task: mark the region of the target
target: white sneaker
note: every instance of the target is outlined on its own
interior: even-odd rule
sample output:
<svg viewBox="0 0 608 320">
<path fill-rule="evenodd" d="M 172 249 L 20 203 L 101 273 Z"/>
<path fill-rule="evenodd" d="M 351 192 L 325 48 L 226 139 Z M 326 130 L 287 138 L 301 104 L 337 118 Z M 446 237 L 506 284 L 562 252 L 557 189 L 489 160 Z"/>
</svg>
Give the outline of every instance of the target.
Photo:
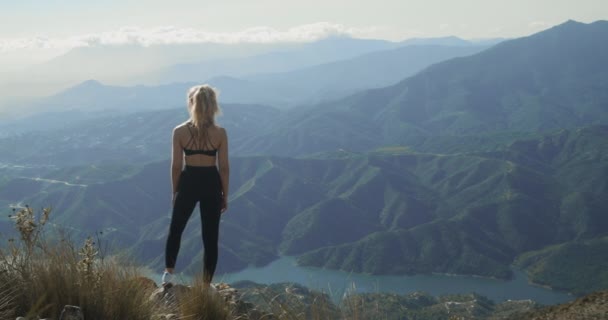
<svg viewBox="0 0 608 320">
<path fill-rule="evenodd" d="M 166 271 L 162 274 L 161 283 L 163 286 L 170 283 L 173 283 L 174 279 L 174 275 Z"/>
</svg>

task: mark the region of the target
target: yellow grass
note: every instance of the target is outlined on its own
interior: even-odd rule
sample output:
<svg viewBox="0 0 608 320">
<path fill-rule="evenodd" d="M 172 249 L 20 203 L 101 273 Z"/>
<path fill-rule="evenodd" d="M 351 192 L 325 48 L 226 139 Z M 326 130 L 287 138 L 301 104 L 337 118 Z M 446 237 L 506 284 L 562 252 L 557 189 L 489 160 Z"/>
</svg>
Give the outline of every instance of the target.
<svg viewBox="0 0 608 320">
<path fill-rule="evenodd" d="M 175 290 L 178 299 L 176 305 L 169 306 L 149 298 L 156 287 L 145 279 L 139 269 L 131 264 L 120 263 L 107 257 L 100 256 L 98 244 L 90 237 L 80 246 L 75 244 L 65 235 L 51 243 L 46 241 L 42 235 L 42 229 L 49 219 L 50 209 L 45 209 L 37 216 L 31 208 L 27 207 L 13 212 L 13 217 L 20 239 L 8 239 L 7 246 L 0 246 L 0 319 L 14 319 L 20 315 L 30 319 L 47 318 L 58 319 L 65 305 L 74 305 L 80 307 L 86 320 L 107 319 L 151 320 L 161 314 L 176 313 L 181 320 L 247 320 L 248 316 L 236 313 L 220 294 L 205 287 L 200 276 L 195 278 L 194 283 L 185 290 Z M 307 304 L 298 299 L 298 294 L 278 293 L 269 290 L 258 292 L 264 302 L 256 308 L 275 315 L 272 319 L 295 320 L 359 319 L 356 305 L 346 305 L 356 310 L 338 310 L 320 294 L 314 297 L 312 303 Z"/>
</svg>

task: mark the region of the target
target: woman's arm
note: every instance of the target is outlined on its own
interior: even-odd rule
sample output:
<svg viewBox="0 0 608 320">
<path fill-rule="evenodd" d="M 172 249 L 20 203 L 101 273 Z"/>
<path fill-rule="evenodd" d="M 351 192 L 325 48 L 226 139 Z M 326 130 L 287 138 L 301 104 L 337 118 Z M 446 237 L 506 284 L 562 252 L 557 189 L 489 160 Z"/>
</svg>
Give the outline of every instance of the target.
<svg viewBox="0 0 608 320">
<path fill-rule="evenodd" d="M 174 128 L 172 136 L 172 147 L 171 170 L 172 192 L 173 203 L 174 202 L 178 189 L 180 175 L 183 168 L 183 152 L 177 133 L 177 128 Z"/>
<path fill-rule="evenodd" d="M 221 212 L 227 211 L 228 194 L 229 190 L 229 170 L 228 147 L 228 140 L 226 130 L 223 128 L 221 128 L 221 143 L 218 152 L 218 162 L 220 177 L 222 185 L 222 192 L 223 200 Z"/>
</svg>

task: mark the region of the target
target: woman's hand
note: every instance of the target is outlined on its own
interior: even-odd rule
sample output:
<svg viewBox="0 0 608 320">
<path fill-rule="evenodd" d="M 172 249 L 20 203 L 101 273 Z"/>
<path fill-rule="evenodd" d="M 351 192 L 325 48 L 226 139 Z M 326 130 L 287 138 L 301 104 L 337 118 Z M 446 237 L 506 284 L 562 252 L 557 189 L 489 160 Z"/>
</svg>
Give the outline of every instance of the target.
<svg viewBox="0 0 608 320">
<path fill-rule="evenodd" d="M 222 199 L 220 212 L 223 213 L 227 210 L 228 204 L 228 202 L 227 197 L 223 196 L 222 195 Z"/>
</svg>

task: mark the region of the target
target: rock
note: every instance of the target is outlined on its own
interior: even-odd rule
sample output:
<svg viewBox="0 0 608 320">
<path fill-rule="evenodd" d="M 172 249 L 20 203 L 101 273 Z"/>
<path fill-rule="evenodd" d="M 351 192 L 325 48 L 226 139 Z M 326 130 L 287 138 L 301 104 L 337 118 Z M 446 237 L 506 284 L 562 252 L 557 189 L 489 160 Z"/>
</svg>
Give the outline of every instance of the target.
<svg viewBox="0 0 608 320">
<path fill-rule="evenodd" d="M 138 277 L 133 280 L 136 284 L 141 290 L 150 291 L 150 292 L 158 288 L 156 282 L 149 278 L 145 277 Z"/>
<path fill-rule="evenodd" d="M 237 319 L 262 320 L 273 320 L 278 318 L 268 312 L 256 309 L 255 304 L 244 300 L 238 290 L 224 283 L 213 284 L 209 291 L 210 294 L 217 295 L 223 299 L 230 308 Z M 192 288 L 182 285 L 177 285 L 169 284 L 162 287 L 156 288 L 150 295 L 150 300 L 167 312 L 173 312 L 166 314 L 158 314 L 152 317 L 152 320 L 160 320 L 179 319 L 178 312 L 178 301 L 183 295 L 189 292 Z"/>
<path fill-rule="evenodd" d="M 191 288 L 187 286 L 178 284 L 171 287 L 171 291 L 176 295 L 179 296 L 183 294 L 188 292 Z"/>
<path fill-rule="evenodd" d="M 77 306 L 66 305 L 62 311 L 60 316 L 60 320 L 84 320 L 84 316 L 80 308 Z"/>
<path fill-rule="evenodd" d="M 157 303 L 161 303 L 165 294 L 165 288 L 163 287 L 157 289 L 152 292 L 149 298 L 149 300 L 154 302 Z"/>
<path fill-rule="evenodd" d="M 168 284 L 164 286 L 159 288 L 158 288 L 152 292 L 149 299 L 159 306 L 165 307 L 173 311 L 177 312 L 177 302 L 181 296 L 182 296 L 190 290 L 190 288 L 183 285 L 178 285 Z"/>
</svg>

